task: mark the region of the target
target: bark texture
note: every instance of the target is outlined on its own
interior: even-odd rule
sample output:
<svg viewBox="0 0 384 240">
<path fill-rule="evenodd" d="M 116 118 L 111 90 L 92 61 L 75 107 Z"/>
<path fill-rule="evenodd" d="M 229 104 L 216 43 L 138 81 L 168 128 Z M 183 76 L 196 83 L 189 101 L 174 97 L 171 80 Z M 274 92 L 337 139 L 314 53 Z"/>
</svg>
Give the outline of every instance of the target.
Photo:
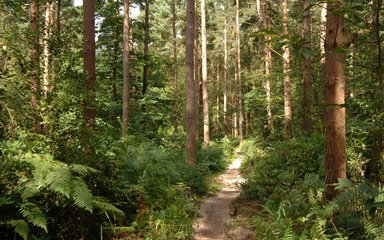
<svg viewBox="0 0 384 240">
<path fill-rule="evenodd" d="M 238 74 L 237 72 L 238 80 L 238 91 L 239 97 L 238 95 L 239 125 L 239 136 L 240 144 L 242 144 L 243 140 L 243 124 L 244 120 L 243 115 L 242 87 L 241 68 L 241 60 L 240 31 L 239 9 L 240 8 L 239 4 L 239 0 L 236 0 L 236 31 L 237 51 L 237 68 Z"/>
<path fill-rule="evenodd" d="M 130 18 L 129 14 L 130 8 L 130 4 L 129 0 L 124 0 L 124 18 L 123 23 L 124 21 L 123 30 L 123 97 L 122 102 L 123 100 L 122 119 L 122 134 L 123 136 L 127 135 L 127 131 L 129 126 L 129 61 L 130 55 L 129 57 L 130 45 Z"/>
<path fill-rule="evenodd" d="M 203 121 L 204 127 L 203 125 L 204 135 L 204 143 L 206 146 L 209 145 L 210 141 L 209 117 L 208 90 L 207 66 L 207 60 L 206 39 L 206 29 L 205 4 L 205 0 L 201 0 L 201 42 L 202 54 L 201 58 L 202 62 L 202 80 L 203 102 Z"/>
<path fill-rule="evenodd" d="M 33 123 L 36 131 L 41 132 L 40 120 L 39 113 L 40 88 L 40 77 L 39 70 L 40 72 L 39 59 L 39 53 L 40 49 L 39 40 L 39 0 L 30 0 L 30 7 L 29 11 L 30 15 L 30 27 L 32 32 L 31 51 L 31 67 L 30 72 L 31 94 L 31 103 L 33 114 Z"/>
<path fill-rule="evenodd" d="M 95 35 L 95 6 L 93 0 L 83 0 L 83 13 L 84 35 L 84 47 L 83 51 L 84 69 L 86 76 L 84 83 L 83 113 L 83 116 L 86 130 L 94 130 L 96 123 L 95 124 L 96 111 L 94 105 L 95 101 L 96 85 L 96 68 Z"/>
<path fill-rule="evenodd" d="M 284 80 L 284 136 L 286 139 L 291 137 L 292 133 L 292 120 L 291 97 L 291 88 L 290 69 L 291 71 L 290 62 L 290 50 L 288 44 L 283 45 L 283 58 L 284 64 L 283 62 Z M 289 32 L 288 31 L 288 13 L 287 0 L 283 0 L 281 1 L 282 5 L 282 9 L 283 15 L 282 17 L 284 33 L 285 36 L 288 36 Z"/>
<path fill-rule="evenodd" d="M 186 25 L 186 47 L 185 70 L 185 84 L 186 106 L 186 158 L 187 164 L 192 165 L 196 164 L 196 128 L 196 111 L 195 92 L 194 69 L 194 44 L 195 16 L 195 0 L 187 0 Z"/>
<path fill-rule="evenodd" d="M 142 94 L 144 95 L 147 91 L 148 86 L 149 68 L 148 62 L 149 60 L 149 18 L 150 0 L 145 0 L 145 13 L 144 32 L 144 60 L 143 75 L 143 79 Z"/>
<path fill-rule="evenodd" d="M 310 53 L 308 56 L 304 54 L 303 79 L 303 129 L 307 135 L 311 134 L 313 126 L 312 125 L 312 66 L 312 58 Z M 309 52 L 311 51 L 312 47 L 311 39 L 312 25 L 309 0 L 304 0 L 303 24 L 303 36 L 305 40 L 304 48 Z"/>
<path fill-rule="evenodd" d="M 332 184 L 336 183 L 338 178 L 346 178 L 346 154 L 345 145 L 346 141 L 345 130 L 345 105 L 344 93 L 345 89 L 344 66 L 344 55 L 339 51 L 342 46 L 344 39 L 343 29 L 344 27 L 344 14 L 339 14 L 335 15 L 335 11 L 343 7 L 343 1 L 339 0 L 335 3 L 328 3 L 326 27 L 325 52 L 325 76 L 326 130 L 326 160 L 325 165 L 326 175 L 325 179 L 326 189 L 326 199 L 331 200 L 336 196 L 337 192 Z"/>
</svg>

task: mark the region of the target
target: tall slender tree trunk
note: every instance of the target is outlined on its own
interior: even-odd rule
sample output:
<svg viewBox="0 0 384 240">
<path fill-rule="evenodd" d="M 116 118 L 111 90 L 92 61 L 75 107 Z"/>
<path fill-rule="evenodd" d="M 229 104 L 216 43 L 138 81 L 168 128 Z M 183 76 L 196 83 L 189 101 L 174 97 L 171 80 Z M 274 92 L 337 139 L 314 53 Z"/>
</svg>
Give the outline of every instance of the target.
<svg viewBox="0 0 384 240">
<path fill-rule="evenodd" d="M 126 136 L 128 132 L 129 122 L 129 87 L 130 83 L 129 78 L 129 73 L 130 43 L 130 1 L 128 0 L 124 0 L 124 4 L 123 37 L 123 97 L 122 102 L 123 100 L 122 119 L 122 136 Z"/>
<path fill-rule="evenodd" d="M 226 16 L 224 16 L 224 70 L 223 89 L 223 116 L 224 128 L 225 136 L 229 135 L 228 134 L 228 127 L 227 112 L 228 98 L 227 85 L 228 65 L 228 59 L 227 40 L 227 23 Z M 224 15 L 226 10 L 224 4 Z"/>
<path fill-rule="evenodd" d="M 150 0 L 145 0 L 145 15 L 144 32 L 145 30 L 144 37 L 144 60 L 143 75 L 143 79 L 142 94 L 144 95 L 147 91 L 148 86 L 149 66 L 148 64 L 149 58 L 149 16 Z"/>
<path fill-rule="evenodd" d="M 321 59 L 321 63 L 324 64 L 325 62 L 325 48 L 324 43 L 325 45 L 326 29 L 326 25 L 327 7 L 328 3 L 322 3 L 321 8 L 320 27 L 320 52 L 322 57 Z"/>
<path fill-rule="evenodd" d="M 195 0 L 187 0 L 186 25 L 186 47 L 185 70 L 185 84 L 186 106 L 186 160 L 187 164 L 192 165 L 196 165 L 196 129 L 196 109 L 195 92 L 194 69 L 194 40 L 195 36 L 194 32 L 195 28 Z"/>
<path fill-rule="evenodd" d="M 346 178 L 346 153 L 345 146 L 346 142 L 345 129 L 345 98 L 344 93 L 345 89 L 344 68 L 344 55 L 339 50 L 342 46 L 344 39 L 343 31 L 344 25 L 344 15 L 339 13 L 334 13 L 343 8 L 344 0 L 339 0 L 334 3 L 328 3 L 326 27 L 325 50 L 325 68 L 326 124 L 326 156 L 325 167 L 326 175 L 325 179 L 326 189 L 326 199 L 329 200 L 333 199 L 337 193 L 333 184 L 336 183 L 338 178 Z"/>
<path fill-rule="evenodd" d="M 382 53 L 382 40 L 381 36 L 382 26 L 380 22 L 380 15 L 382 10 L 383 0 L 373 0 L 373 23 L 373 29 L 376 47 L 377 63 L 376 69 L 377 75 L 377 80 L 379 84 L 381 92 L 381 97 L 380 106 L 383 111 L 384 109 L 384 79 L 383 74 Z"/>
<path fill-rule="evenodd" d="M 215 124 L 215 129 L 216 135 L 219 131 L 220 113 L 220 64 L 218 61 L 217 66 L 217 70 L 216 75 L 217 79 L 216 84 L 216 107 Z"/>
<path fill-rule="evenodd" d="M 30 72 L 31 92 L 31 103 L 33 114 L 33 121 L 34 127 L 37 132 L 41 132 L 40 120 L 39 113 L 40 87 L 40 76 L 39 71 L 40 67 L 39 60 L 39 53 L 40 49 L 39 42 L 39 0 L 30 0 L 30 27 L 33 33 L 32 37 L 31 46 L 31 68 Z"/>
<path fill-rule="evenodd" d="M 267 33 L 264 38 L 264 58 L 265 78 L 263 84 L 264 89 L 266 93 L 266 103 L 267 119 L 265 127 L 267 131 L 272 133 L 274 132 L 273 117 L 271 108 L 272 102 L 271 94 L 270 75 L 270 71 L 272 67 L 272 63 L 271 46 L 270 42 L 271 38 Z M 264 30 L 268 30 L 270 28 L 269 9 L 268 5 L 266 0 L 264 0 L 263 3 L 263 25 Z"/>
<path fill-rule="evenodd" d="M 287 139 L 291 137 L 292 135 L 292 120 L 291 97 L 291 84 L 290 73 L 291 69 L 290 64 L 290 50 L 288 44 L 283 45 L 283 58 L 284 64 L 283 62 L 284 80 L 284 137 Z M 282 5 L 282 9 L 283 15 L 282 19 L 283 23 L 284 35 L 288 36 L 289 32 L 288 31 L 288 13 L 287 0 L 283 0 L 281 1 Z"/>
<path fill-rule="evenodd" d="M 312 59 L 311 54 L 307 55 L 309 56 L 304 56 L 303 84 L 303 129 L 307 135 L 310 135 L 312 131 L 312 83 Z M 309 53 L 312 49 L 311 36 L 312 38 L 312 25 L 311 20 L 310 5 L 309 0 L 304 0 L 303 24 L 303 35 L 305 42 L 304 47 Z"/>
<path fill-rule="evenodd" d="M 242 88 L 241 67 L 241 52 L 240 47 L 241 49 L 240 42 L 240 29 L 239 10 L 240 6 L 239 5 L 239 0 L 236 0 L 236 31 L 237 51 L 237 68 L 238 74 L 237 72 L 238 80 L 238 86 L 239 94 L 238 98 L 239 110 L 239 136 L 240 144 L 242 144 L 243 140 L 243 126 L 244 122 L 243 113 L 243 102 L 242 97 L 243 99 Z"/>
<path fill-rule="evenodd" d="M 196 114 L 195 112 L 196 120 L 195 130 L 196 132 L 196 139 L 199 139 L 199 125 L 198 127 L 199 122 L 200 110 L 200 103 L 201 83 L 201 71 L 199 67 L 199 55 L 198 28 L 197 19 L 198 21 L 196 10 L 195 10 L 194 21 L 194 74 L 195 94 L 195 100 Z M 196 0 L 195 1 L 194 5 L 195 3 L 194 9 L 196 9 L 197 9 L 197 4 Z"/>
<path fill-rule="evenodd" d="M 174 107 L 175 125 L 175 129 L 177 128 L 178 124 L 179 115 L 178 104 L 179 89 L 178 82 L 178 68 L 177 47 L 177 32 L 176 25 L 177 21 L 176 4 L 176 0 L 172 0 L 171 6 L 172 14 L 172 22 L 173 42 L 173 70 L 172 68 L 173 74 L 173 79 L 174 99 Z"/>
<path fill-rule="evenodd" d="M 83 51 L 84 69 L 86 76 L 84 83 L 83 113 L 85 124 L 86 131 L 91 131 L 95 128 L 96 122 L 95 123 L 96 112 L 94 104 L 95 100 L 96 86 L 96 72 L 95 31 L 95 6 L 93 0 L 83 0 L 83 13 L 84 35 L 84 47 Z"/>
<path fill-rule="evenodd" d="M 49 42 L 52 30 L 53 20 L 53 4 L 51 1 L 47 1 L 46 3 L 45 18 L 44 40 L 43 42 L 44 46 L 44 72 L 43 76 L 44 96 L 45 100 L 47 100 L 50 92 L 50 69 L 51 55 L 50 46 Z"/>
<path fill-rule="evenodd" d="M 204 143 L 206 146 L 209 145 L 210 141 L 209 120 L 208 89 L 207 68 L 207 61 L 206 40 L 206 29 L 205 4 L 205 0 L 201 0 L 201 41 L 202 55 L 201 60 L 202 58 L 202 80 L 203 102 L 203 111 L 204 119 L 203 117 L 204 129 Z"/>
</svg>

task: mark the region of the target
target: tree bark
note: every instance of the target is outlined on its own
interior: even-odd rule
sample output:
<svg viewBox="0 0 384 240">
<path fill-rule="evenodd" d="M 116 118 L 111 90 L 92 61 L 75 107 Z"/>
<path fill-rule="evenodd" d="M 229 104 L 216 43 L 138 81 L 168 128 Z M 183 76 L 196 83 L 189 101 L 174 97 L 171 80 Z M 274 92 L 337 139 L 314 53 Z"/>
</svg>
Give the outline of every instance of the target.
<svg viewBox="0 0 384 240">
<path fill-rule="evenodd" d="M 292 136 L 292 119 L 291 98 L 291 87 L 290 70 L 291 72 L 290 63 L 290 50 L 288 44 L 283 45 L 283 61 L 284 83 L 284 137 L 287 139 Z M 288 13 L 287 0 L 282 0 L 282 10 L 283 14 L 282 18 L 283 24 L 283 31 L 285 36 L 289 36 L 288 27 Z"/>
<path fill-rule="evenodd" d="M 241 49 L 240 42 L 240 29 L 239 10 L 240 6 L 239 5 L 239 0 L 236 0 L 236 31 L 237 51 L 237 68 L 238 74 L 237 72 L 238 80 L 238 88 L 239 94 L 238 98 L 239 110 L 239 136 L 240 144 L 242 144 L 243 140 L 243 120 L 244 122 L 243 113 L 242 88 L 241 67 L 241 52 L 240 47 Z"/>
<path fill-rule="evenodd" d="M 323 65 L 325 62 L 325 48 L 324 43 L 325 45 L 326 29 L 326 25 L 327 7 L 327 3 L 323 3 L 321 6 L 321 10 L 320 27 L 320 46 L 321 60 L 320 60 Z"/>
<path fill-rule="evenodd" d="M 325 195 L 327 200 L 331 200 L 338 194 L 333 184 L 336 183 L 338 178 L 346 178 L 346 153 L 345 146 L 346 142 L 345 129 L 345 105 L 344 93 L 345 89 L 344 68 L 344 55 L 339 50 L 342 46 L 344 39 L 343 31 L 344 25 L 344 15 L 339 13 L 335 16 L 335 12 L 343 7 L 344 0 L 339 0 L 334 3 L 328 3 L 326 27 L 325 50 L 325 76 L 326 130 L 326 159 L 325 164 L 326 178 L 325 176 L 326 191 Z"/>
<path fill-rule="evenodd" d="M 39 60 L 39 53 L 40 49 L 39 42 L 39 0 L 30 0 L 30 27 L 33 33 L 32 37 L 31 46 L 31 68 L 30 72 L 31 92 L 31 103 L 33 114 L 33 122 L 36 132 L 41 132 L 40 120 L 39 113 L 40 87 L 40 76 L 39 71 L 40 67 Z"/>
<path fill-rule="evenodd" d="M 209 145 L 210 141 L 209 120 L 209 115 L 208 94 L 208 89 L 207 68 L 207 61 L 206 40 L 206 29 L 205 4 L 205 0 L 201 0 L 201 38 L 202 58 L 201 56 L 202 62 L 202 80 L 203 102 L 203 113 L 204 117 L 203 119 L 204 127 L 203 125 L 204 131 L 204 142 L 205 146 Z"/>
<path fill-rule="evenodd" d="M 123 28 L 123 97 L 122 102 L 123 100 L 122 119 L 122 136 L 126 136 L 128 132 L 129 122 L 129 85 L 130 83 L 129 78 L 129 74 L 130 42 L 130 17 L 129 13 L 130 9 L 130 0 L 124 0 L 124 18 L 123 23 L 124 21 Z"/>
<path fill-rule="evenodd" d="M 311 55 L 307 56 L 304 56 L 304 60 L 303 83 L 303 129 L 306 134 L 310 135 L 312 131 L 312 83 L 312 59 Z M 305 49 L 310 52 L 312 49 L 311 36 L 312 28 L 310 8 L 309 0 L 304 0 L 303 24 L 303 36 L 305 41 L 304 48 Z"/>
<path fill-rule="evenodd" d="M 43 42 L 44 46 L 44 72 L 43 76 L 44 96 L 45 100 L 47 100 L 51 89 L 50 84 L 50 74 L 49 76 L 50 70 L 51 54 L 49 42 L 52 30 L 53 20 L 53 3 L 47 0 L 46 4 L 45 19 L 44 40 Z"/>
<path fill-rule="evenodd" d="M 270 42 L 271 38 L 267 33 L 264 37 L 264 64 L 265 78 L 263 84 L 264 89 L 266 93 L 266 102 L 267 120 L 265 125 L 265 129 L 269 132 L 267 133 L 274 133 L 273 118 L 271 107 L 272 103 L 271 95 L 270 76 L 270 70 L 272 67 L 272 63 L 271 46 Z M 268 30 L 270 28 L 269 11 L 266 0 L 264 0 L 263 3 L 263 25 L 264 30 Z"/>
<path fill-rule="evenodd" d="M 175 129 L 177 128 L 178 124 L 179 115 L 178 104 L 179 87 L 178 84 L 178 68 L 177 47 L 177 33 L 176 24 L 177 20 L 176 5 L 176 0 L 172 0 L 171 6 L 172 16 L 172 21 L 173 41 L 173 70 L 172 68 L 173 74 L 173 78 L 174 98 L 174 107 L 175 125 Z"/>
<path fill-rule="evenodd" d="M 224 128 L 225 136 L 229 135 L 228 134 L 228 129 L 227 110 L 228 101 L 227 84 L 228 64 L 228 59 L 227 40 L 227 23 L 226 16 L 225 16 L 224 17 L 224 70 L 223 89 L 223 116 Z M 224 6 L 224 15 L 225 15 L 225 5 Z"/>
<path fill-rule="evenodd" d="M 217 66 L 217 70 L 216 74 L 217 79 L 216 84 L 216 107 L 215 124 L 215 131 L 217 135 L 219 131 L 220 113 L 220 63 L 218 63 Z"/>
<path fill-rule="evenodd" d="M 145 0 L 145 15 L 144 32 L 145 30 L 144 37 L 144 60 L 143 75 L 143 79 L 142 94 L 144 95 L 147 91 L 148 86 L 149 66 L 148 64 L 149 58 L 149 14 L 150 0 Z"/>
<path fill-rule="evenodd" d="M 194 44 L 195 16 L 195 0 L 187 0 L 186 25 L 186 47 L 185 70 L 185 84 L 186 106 L 186 160 L 187 164 L 192 165 L 196 164 L 196 124 L 196 110 L 195 93 L 194 70 Z"/>
</svg>

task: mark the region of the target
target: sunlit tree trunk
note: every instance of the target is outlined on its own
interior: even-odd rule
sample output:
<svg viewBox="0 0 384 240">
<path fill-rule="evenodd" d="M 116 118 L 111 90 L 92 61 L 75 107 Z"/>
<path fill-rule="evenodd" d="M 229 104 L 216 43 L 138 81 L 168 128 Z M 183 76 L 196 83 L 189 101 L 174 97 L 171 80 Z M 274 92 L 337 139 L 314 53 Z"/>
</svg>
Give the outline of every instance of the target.
<svg viewBox="0 0 384 240">
<path fill-rule="evenodd" d="M 47 100 L 49 94 L 51 89 L 50 84 L 50 68 L 51 56 L 50 45 L 49 43 L 52 30 L 53 20 L 53 3 L 49 1 L 46 2 L 45 19 L 44 40 L 43 42 L 44 46 L 44 69 L 43 80 L 44 94 L 44 98 Z"/>
<path fill-rule="evenodd" d="M 174 99 L 174 104 L 175 128 L 177 128 L 178 124 L 179 117 L 178 108 L 178 98 L 179 94 L 178 77 L 178 68 L 177 47 L 177 32 L 176 25 L 177 21 L 176 4 L 176 0 L 173 0 L 171 4 L 172 18 L 172 22 L 173 42 L 173 70 L 172 68 L 173 74 L 173 79 Z"/>
<path fill-rule="evenodd" d="M 123 97 L 122 102 L 123 100 L 122 119 L 122 136 L 126 136 L 129 125 L 129 81 L 129 73 L 130 43 L 130 4 L 129 0 L 124 0 L 124 4 L 123 37 Z"/>
<path fill-rule="evenodd" d="M 326 189 L 326 199 L 331 200 L 337 193 L 333 184 L 336 183 L 338 178 L 346 178 L 346 151 L 345 147 L 346 142 L 345 129 L 345 105 L 344 92 L 345 88 L 344 69 L 344 56 L 340 49 L 344 41 L 343 29 L 344 27 L 344 16 L 342 13 L 334 14 L 343 7 L 343 0 L 339 0 L 334 3 L 328 3 L 326 27 L 325 50 L 325 81 L 326 125 L 326 160 L 325 165 L 326 175 L 325 179 Z"/>
<path fill-rule="evenodd" d="M 242 144 L 243 140 L 243 121 L 244 123 L 243 114 L 243 104 L 242 97 L 243 99 L 242 92 L 242 86 L 241 69 L 241 65 L 240 36 L 240 29 L 239 12 L 239 8 L 240 8 L 239 4 L 239 0 L 236 0 L 236 31 L 237 51 L 237 68 L 238 74 L 237 72 L 238 80 L 238 88 L 239 92 L 238 101 L 239 107 L 238 105 L 239 111 L 239 136 L 240 144 Z"/>
<path fill-rule="evenodd" d="M 227 24 L 226 15 L 224 18 L 224 70 L 223 89 L 223 116 L 224 128 L 225 136 L 229 135 L 228 134 L 228 129 L 227 110 L 228 101 L 227 84 L 228 64 L 228 59 L 227 40 Z M 224 4 L 224 15 L 226 10 Z"/>
<path fill-rule="evenodd" d="M 283 56 L 284 86 L 284 136 L 286 139 L 291 137 L 292 133 L 292 121 L 291 98 L 291 94 L 290 63 L 290 50 L 288 44 L 283 45 L 283 52 L 284 50 Z M 281 1 L 282 5 L 282 10 L 283 14 L 282 18 L 283 24 L 283 29 L 284 35 L 288 36 L 289 32 L 288 31 L 288 13 L 287 0 L 283 0 Z"/>
<path fill-rule="evenodd" d="M 209 119 L 208 90 L 207 68 L 207 61 L 206 40 L 206 27 L 205 6 L 205 0 L 201 0 L 201 44 L 202 54 L 201 58 L 202 62 L 202 80 L 203 102 L 203 119 L 204 127 L 203 125 L 204 131 L 204 143 L 206 146 L 209 145 L 210 141 Z"/>
<path fill-rule="evenodd" d="M 40 125 L 39 108 L 40 90 L 39 57 L 39 47 L 40 49 L 39 42 L 39 0 L 30 0 L 30 27 L 32 32 L 31 51 L 31 68 L 30 72 L 31 92 L 31 104 L 33 112 L 33 118 L 35 130 L 39 132 L 42 130 Z"/>
<path fill-rule="evenodd" d="M 271 107 L 272 101 L 271 95 L 270 74 L 270 70 L 272 67 L 272 63 L 271 46 L 270 42 L 271 38 L 267 33 L 264 38 L 264 62 L 265 78 L 263 84 L 264 89 L 266 93 L 266 103 L 267 119 L 265 127 L 268 131 L 272 133 L 274 132 L 273 119 Z M 266 0 L 264 0 L 263 3 L 263 25 L 264 30 L 268 30 L 270 28 L 269 11 Z"/>
<path fill-rule="evenodd" d="M 325 45 L 326 26 L 327 7 L 327 3 L 322 3 L 321 8 L 320 26 L 320 52 L 322 57 L 321 58 L 321 63 L 324 64 L 325 60 L 325 48 L 324 43 Z"/>
<path fill-rule="evenodd" d="M 192 165 L 196 163 L 196 123 L 196 111 L 194 73 L 194 43 L 195 15 L 195 0 L 187 0 L 186 25 L 186 47 L 185 70 L 185 85 L 186 107 L 186 158 L 187 164 Z"/>
<path fill-rule="evenodd" d="M 194 22 L 194 74 L 195 94 L 195 100 L 196 114 L 195 112 L 196 120 L 196 126 L 195 124 L 196 130 L 196 139 L 199 139 L 199 125 L 198 127 L 200 112 L 200 103 L 201 83 L 201 66 L 199 69 L 199 45 L 198 38 L 199 34 L 198 33 L 197 14 L 195 11 Z M 195 5 L 194 9 L 197 9 L 197 4 L 196 0 L 195 1 Z"/>
<path fill-rule="evenodd" d="M 143 79 L 142 94 L 144 95 L 147 91 L 148 86 L 149 66 L 148 67 L 149 55 L 149 16 L 150 0 L 145 0 L 145 13 L 144 32 L 144 60 L 143 75 Z"/>
<path fill-rule="evenodd" d="M 215 132 L 217 133 L 219 132 L 220 114 L 220 64 L 218 61 L 217 65 L 216 80 L 216 107 L 215 124 Z"/>
<path fill-rule="evenodd" d="M 303 83 L 303 129 L 308 136 L 311 132 L 313 127 L 312 126 L 312 59 L 311 54 L 304 56 Z M 303 35 L 305 42 L 304 47 L 310 54 L 312 49 L 311 37 L 312 27 L 311 19 L 310 6 L 309 0 L 304 0 L 303 24 Z"/>
</svg>

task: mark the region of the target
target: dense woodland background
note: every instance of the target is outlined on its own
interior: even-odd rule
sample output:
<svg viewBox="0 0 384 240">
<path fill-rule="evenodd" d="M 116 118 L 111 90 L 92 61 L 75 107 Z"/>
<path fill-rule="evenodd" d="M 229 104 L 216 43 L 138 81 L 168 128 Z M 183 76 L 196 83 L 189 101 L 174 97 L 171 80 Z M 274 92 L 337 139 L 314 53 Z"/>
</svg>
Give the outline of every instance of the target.
<svg viewBox="0 0 384 240">
<path fill-rule="evenodd" d="M 0 239 L 192 239 L 192 221 L 196 216 L 198 199 L 215 190 L 212 177 L 226 168 L 236 146 L 242 151 L 245 160 L 242 169 L 247 181 L 243 184 L 241 198 L 259 203 L 260 211 L 251 216 L 246 225 L 256 233 L 256 239 L 384 239 L 384 131 L 383 0 L 246 0 L 187 0 L 84 0 L 82 6 L 74 6 L 72 0 L 0 0 Z M 141 10 L 136 18 L 130 17 L 132 6 Z"/>
</svg>

